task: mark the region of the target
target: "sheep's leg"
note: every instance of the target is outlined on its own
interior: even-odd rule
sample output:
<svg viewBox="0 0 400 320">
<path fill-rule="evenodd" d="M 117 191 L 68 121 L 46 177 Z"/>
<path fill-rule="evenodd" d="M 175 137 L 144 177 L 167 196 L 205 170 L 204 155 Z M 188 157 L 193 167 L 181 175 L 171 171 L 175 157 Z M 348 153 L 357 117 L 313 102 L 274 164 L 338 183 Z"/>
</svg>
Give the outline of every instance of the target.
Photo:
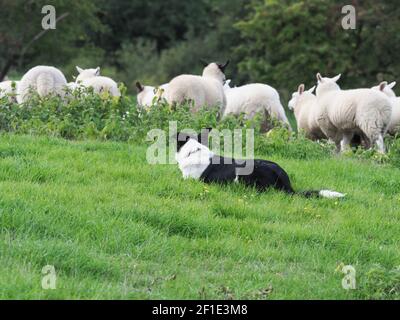
<svg viewBox="0 0 400 320">
<path fill-rule="evenodd" d="M 335 143 L 336 149 L 336 153 L 338 153 L 339 154 L 341 150 L 341 140 L 331 139 L 330 140 L 330 141 Z"/>
<path fill-rule="evenodd" d="M 340 147 L 340 151 L 343 152 L 347 151 L 351 149 L 350 145 L 354 135 L 354 133 L 350 132 L 348 132 L 343 134 L 343 139 L 341 140 Z"/>
<path fill-rule="evenodd" d="M 385 154 L 386 151 L 385 148 L 383 135 L 379 135 L 377 139 L 375 140 L 376 146 L 377 144 L 378 152 L 384 154 Z"/>
<path fill-rule="evenodd" d="M 336 147 L 336 152 L 340 154 L 341 148 L 342 133 L 335 127 L 329 119 L 327 115 L 325 115 L 320 117 L 317 120 L 318 125 L 319 125 L 322 132 L 327 138 L 335 143 Z"/>
<path fill-rule="evenodd" d="M 369 149 L 371 149 L 371 143 L 369 139 L 364 133 L 360 131 L 355 134 L 354 135 L 351 144 L 351 146 L 356 148 L 361 147 L 368 150 Z"/>
<path fill-rule="evenodd" d="M 369 134 L 366 134 L 367 137 L 371 144 L 370 143 L 370 148 L 372 148 L 375 146 L 377 147 L 377 151 L 380 153 L 385 154 L 386 150 L 385 149 L 383 131 L 381 130 L 370 130 Z"/>
<path fill-rule="evenodd" d="M 369 139 L 371 142 L 371 144 L 370 149 L 374 147 L 375 146 L 377 147 L 377 151 L 380 153 L 385 154 L 386 150 L 385 151 L 384 139 L 383 134 L 379 133 L 374 133 L 372 134 L 371 134 Z"/>
</svg>

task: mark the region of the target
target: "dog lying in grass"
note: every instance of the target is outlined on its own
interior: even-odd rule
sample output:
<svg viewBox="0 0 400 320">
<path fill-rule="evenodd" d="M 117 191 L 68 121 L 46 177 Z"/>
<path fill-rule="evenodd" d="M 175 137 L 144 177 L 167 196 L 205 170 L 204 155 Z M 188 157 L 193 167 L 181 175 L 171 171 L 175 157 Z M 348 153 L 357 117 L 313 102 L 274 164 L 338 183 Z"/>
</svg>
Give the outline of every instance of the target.
<svg viewBox="0 0 400 320">
<path fill-rule="evenodd" d="M 248 186 L 255 187 L 258 191 L 263 192 L 271 188 L 277 189 L 290 195 L 301 195 L 308 198 L 314 197 L 323 198 L 342 198 L 346 195 L 333 191 L 327 190 L 296 192 L 292 187 L 288 174 L 276 163 L 265 160 L 240 160 L 222 157 L 214 154 L 208 147 L 208 135 L 211 129 L 207 129 L 206 135 L 200 134 L 196 136 L 180 132 L 177 136 L 177 147 L 176 160 L 183 175 L 184 180 L 190 178 L 202 181 L 209 184 L 214 183 L 224 184 L 229 183 L 243 183 Z M 240 174 L 247 167 L 252 167 L 252 170 L 246 174 Z"/>
</svg>

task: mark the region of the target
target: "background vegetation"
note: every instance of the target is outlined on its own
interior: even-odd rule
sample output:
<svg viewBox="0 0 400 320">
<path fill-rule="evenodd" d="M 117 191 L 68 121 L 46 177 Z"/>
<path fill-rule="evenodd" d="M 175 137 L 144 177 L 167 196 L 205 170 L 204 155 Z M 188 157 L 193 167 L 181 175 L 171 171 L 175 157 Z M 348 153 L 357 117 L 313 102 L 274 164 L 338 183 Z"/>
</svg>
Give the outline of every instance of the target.
<svg viewBox="0 0 400 320">
<path fill-rule="evenodd" d="M 69 14 L 59 22 L 55 31 L 49 31 L 39 38 L 35 38 L 41 31 L 41 7 L 49 1 L 0 0 L 0 79 L 7 74 L 17 77 L 36 64 L 56 65 L 62 69 L 70 79 L 75 73 L 74 66 L 78 64 L 84 67 L 102 66 L 105 73 L 126 84 L 128 91 L 132 91 L 134 81 L 139 79 L 145 83 L 161 84 L 182 73 L 197 73 L 201 71 L 200 58 L 212 60 L 232 59 L 232 66 L 228 71 L 228 77 L 234 79 L 234 85 L 249 82 L 266 82 L 279 89 L 284 97 L 296 89 L 299 83 L 305 82 L 311 86 L 318 71 L 324 74 L 344 73 L 343 87 L 368 87 L 383 79 L 395 80 L 400 70 L 400 63 L 397 58 L 400 47 L 399 21 L 400 9 L 396 0 L 378 1 L 350 1 L 357 8 L 357 30 L 343 30 L 341 9 L 348 1 L 316 0 L 187 0 L 155 1 L 121 0 L 113 2 L 102 0 L 72 1 L 53 0 L 58 16 Z"/>
</svg>

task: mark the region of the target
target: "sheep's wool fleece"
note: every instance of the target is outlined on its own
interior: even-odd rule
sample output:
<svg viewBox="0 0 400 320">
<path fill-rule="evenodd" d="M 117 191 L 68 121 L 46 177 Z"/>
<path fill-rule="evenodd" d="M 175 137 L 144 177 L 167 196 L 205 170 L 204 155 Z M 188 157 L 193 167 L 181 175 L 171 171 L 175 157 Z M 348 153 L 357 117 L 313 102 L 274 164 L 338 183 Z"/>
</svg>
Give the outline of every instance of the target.
<svg viewBox="0 0 400 320">
<path fill-rule="evenodd" d="M 311 93 L 306 91 L 297 97 L 296 107 L 294 107 L 294 112 L 298 128 L 300 130 L 304 131 L 308 138 L 315 140 L 326 138 L 320 128 L 317 120 L 320 114 L 320 109 L 317 104 L 317 99 L 315 95 Z"/>
<path fill-rule="evenodd" d="M 110 78 L 101 76 L 97 76 L 97 77 L 88 78 L 88 79 L 81 81 L 81 85 L 85 87 L 92 87 L 94 92 L 97 93 L 107 92 L 112 96 L 114 96 L 119 97 L 121 94 L 118 88 L 118 86 L 116 82 Z"/>
<path fill-rule="evenodd" d="M 49 66 L 36 66 L 28 71 L 22 78 L 18 85 L 17 96 L 18 102 L 22 103 L 29 99 L 29 94 L 30 90 L 35 91 L 42 97 L 52 94 L 58 95 L 64 97 L 67 84 L 66 78 L 61 71 L 53 67 Z"/>
<path fill-rule="evenodd" d="M 165 97 L 165 93 L 168 87 L 168 84 L 164 84 L 157 88 L 152 86 L 145 86 L 143 87 L 143 91 L 138 94 L 137 97 L 138 105 L 142 107 L 151 107 L 153 104 L 154 99 L 157 95 L 157 98 L 161 98 L 161 99 Z"/>
<path fill-rule="evenodd" d="M 280 100 L 278 92 L 270 86 L 263 84 L 251 84 L 234 88 L 226 88 L 225 92 L 227 103 L 224 113 L 224 117 L 230 114 L 236 115 L 245 114 L 250 118 L 254 117 L 258 113 L 265 112 L 270 116 L 288 125 L 290 125 Z"/>
<path fill-rule="evenodd" d="M 386 129 L 391 119 L 392 108 L 389 99 L 383 93 L 368 89 L 356 89 L 354 90 L 343 90 L 326 92 L 318 98 L 318 105 L 328 117 L 332 125 L 342 130 L 350 130 L 358 128 L 362 130 L 368 135 L 370 131 L 374 131 L 378 129 Z"/>
<path fill-rule="evenodd" d="M 390 100 L 392 104 L 392 115 L 390 123 L 388 128 L 388 132 L 393 135 L 399 132 L 400 130 L 400 98 L 398 97 L 394 98 L 390 98 Z"/>
<path fill-rule="evenodd" d="M 186 101 L 192 101 L 194 104 L 193 111 L 197 111 L 204 106 L 212 107 L 217 106 L 225 108 L 226 102 L 223 86 L 225 80 L 225 76 L 219 69 L 217 65 L 213 63 L 204 69 L 202 76 L 190 75 L 182 75 L 175 78 L 170 82 L 165 95 L 166 99 L 170 104 L 177 103 L 183 103 Z"/>
</svg>

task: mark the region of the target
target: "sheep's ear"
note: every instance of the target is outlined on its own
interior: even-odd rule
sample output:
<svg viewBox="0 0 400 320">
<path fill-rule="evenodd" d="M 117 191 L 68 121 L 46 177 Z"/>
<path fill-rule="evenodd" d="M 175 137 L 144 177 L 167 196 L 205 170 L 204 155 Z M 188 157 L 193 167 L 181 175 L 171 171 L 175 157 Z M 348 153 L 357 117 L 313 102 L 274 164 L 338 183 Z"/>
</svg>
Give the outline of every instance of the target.
<svg viewBox="0 0 400 320">
<path fill-rule="evenodd" d="M 84 70 L 78 66 L 76 66 L 76 70 L 77 70 L 79 74 L 83 72 Z"/>
<path fill-rule="evenodd" d="M 223 72 L 225 72 L 225 70 L 229 64 L 230 62 L 230 60 L 226 60 L 228 61 L 224 64 L 218 64 L 219 69 Z"/>
<path fill-rule="evenodd" d="M 205 67 L 207 67 L 209 64 L 206 60 L 202 59 L 200 59 L 201 64 Z"/>
<path fill-rule="evenodd" d="M 323 82 L 323 78 L 321 74 L 319 73 L 318 72 L 316 76 L 319 83 L 322 83 Z"/>
<path fill-rule="evenodd" d="M 391 83 L 388 85 L 389 88 L 392 89 L 396 86 L 397 82 L 395 81 Z"/>
<path fill-rule="evenodd" d="M 341 76 L 341 74 L 338 75 L 332 79 L 335 83 L 336 82 L 340 80 Z"/>
<path fill-rule="evenodd" d="M 138 80 L 136 83 L 136 85 L 135 83 L 138 93 L 139 93 L 143 91 L 144 91 L 144 87 L 142 85 Z"/>
<path fill-rule="evenodd" d="M 381 82 L 379 86 L 379 90 L 382 91 L 384 91 L 385 87 L 386 88 L 388 84 L 385 80 L 384 82 Z"/>
<path fill-rule="evenodd" d="M 300 95 L 304 93 L 305 89 L 305 85 L 304 84 L 300 84 L 302 85 L 299 85 L 298 90 L 298 92 Z"/>
<path fill-rule="evenodd" d="M 308 92 L 312 94 L 313 94 L 315 89 L 316 89 L 316 86 L 313 86 L 312 88 L 307 91 Z"/>
<path fill-rule="evenodd" d="M 100 76 L 100 67 L 97 67 L 95 71 L 95 75 L 98 76 Z"/>
</svg>

